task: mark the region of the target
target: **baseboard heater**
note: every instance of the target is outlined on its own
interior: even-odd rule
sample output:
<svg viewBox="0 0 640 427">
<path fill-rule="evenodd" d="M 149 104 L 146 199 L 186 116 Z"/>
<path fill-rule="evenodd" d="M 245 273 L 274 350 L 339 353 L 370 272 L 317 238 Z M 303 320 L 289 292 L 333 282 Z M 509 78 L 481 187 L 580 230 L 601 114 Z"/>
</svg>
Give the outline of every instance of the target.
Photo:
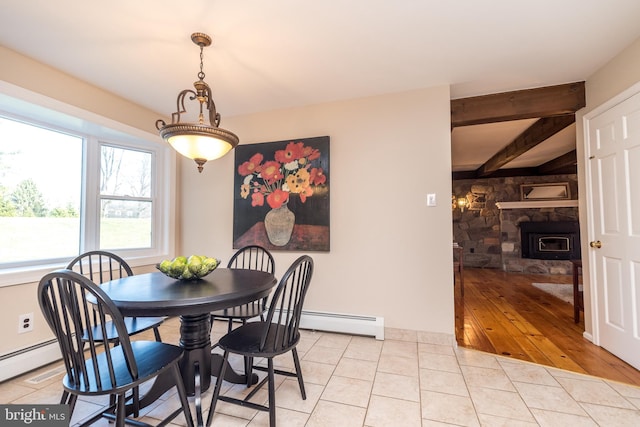
<svg viewBox="0 0 640 427">
<path fill-rule="evenodd" d="M 305 329 L 344 333 L 356 335 L 372 336 L 379 340 L 384 340 L 384 318 L 380 317 L 345 314 L 326 312 L 303 310 L 302 314 L 300 328 Z"/>
<path fill-rule="evenodd" d="M 353 334 L 374 337 L 378 340 L 384 340 L 384 317 L 378 317 L 304 310 L 303 309 L 300 328 L 304 329 Z M 0 382 L 17 376 L 61 359 L 60 351 L 57 340 L 53 339 L 42 343 L 0 356 Z"/>
<path fill-rule="evenodd" d="M 0 381 L 4 381 L 56 361 L 61 359 L 60 351 L 57 340 L 54 339 L 38 344 L 1 356 L 0 357 Z"/>
</svg>

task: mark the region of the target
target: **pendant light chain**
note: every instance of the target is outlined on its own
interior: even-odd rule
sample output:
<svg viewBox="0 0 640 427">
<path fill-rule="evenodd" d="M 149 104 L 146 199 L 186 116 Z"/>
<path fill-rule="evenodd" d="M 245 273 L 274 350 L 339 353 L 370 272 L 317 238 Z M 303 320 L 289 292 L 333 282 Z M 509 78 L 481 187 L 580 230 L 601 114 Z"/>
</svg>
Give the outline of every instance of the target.
<svg viewBox="0 0 640 427">
<path fill-rule="evenodd" d="M 205 74 L 203 71 L 203 46 L 204 45 L 200 44 L 200 71 L 198 74 L 198 76 L 200 80 L 204 80 Z"/>
</svg>

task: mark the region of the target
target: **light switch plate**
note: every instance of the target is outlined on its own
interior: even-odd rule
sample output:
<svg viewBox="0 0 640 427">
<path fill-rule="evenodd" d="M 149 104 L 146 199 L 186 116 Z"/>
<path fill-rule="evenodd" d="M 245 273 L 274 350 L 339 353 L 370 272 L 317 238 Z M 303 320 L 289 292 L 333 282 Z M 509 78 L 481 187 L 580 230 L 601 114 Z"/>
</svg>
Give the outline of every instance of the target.
<svg viewBox="0 0 640 427">
<path fill-rule="evenodd" d="M 433 207 L 437 205 L 436 200 L 436 194 L 434 193 L 431 193 L 427 194 L 427 206 Z"/>
</svg>

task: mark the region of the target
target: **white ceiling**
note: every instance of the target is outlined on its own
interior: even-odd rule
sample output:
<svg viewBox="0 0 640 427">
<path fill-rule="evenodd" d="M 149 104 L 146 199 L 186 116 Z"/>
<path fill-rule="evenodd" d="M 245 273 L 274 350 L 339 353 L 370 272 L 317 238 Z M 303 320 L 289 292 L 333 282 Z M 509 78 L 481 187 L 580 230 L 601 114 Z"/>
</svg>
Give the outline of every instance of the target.
<svg viewBox="0 0 640 427">
<path fill-rule="evenodd" d="M 451 84 L 451 96 L 455 98 L 582 81 L 640 36 L 640 1 L 636 0 L 395 0 L 268 0 L 114 0 L 107 2 L 68 0 L 2 0 L 0 7 L 0 44 L 142 105 L 167 117 L 174 111 L 176 95 L 196 81 L 199 68 L 199 49 L 189 40 L 192 32 L 206 32 L 215 40 L 204 52 L 205 79 L 212 87 L 216 105 L 223 118 L 235 115 Z M 454 146 L 454 170 L 486 159 L 457 157 L 470 149 Z M 469 129 L 455 129 L 454 138 Z M 503 124 L 512 130 L 519 124 Z"/>
</svg>

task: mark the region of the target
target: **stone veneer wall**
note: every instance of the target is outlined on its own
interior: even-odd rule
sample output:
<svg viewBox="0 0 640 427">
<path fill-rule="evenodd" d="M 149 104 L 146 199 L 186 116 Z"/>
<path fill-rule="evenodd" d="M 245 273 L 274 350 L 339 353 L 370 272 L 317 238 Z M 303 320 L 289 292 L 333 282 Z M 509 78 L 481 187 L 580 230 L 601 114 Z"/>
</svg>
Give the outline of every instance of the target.
<svg viewBox="0 0 640 427">
<path fill-rule="evenodd" d="M 572 268 L 570 261 L 526 259 L 521 258 L 519 223 L 526 221 L 578 221 L 578 207 L 522 209 L 498 209 L 495 202 L 510 202 L 521 201 L 520 184 L 568 182 L 572 198 L 577 200 L 577 174 L 534 177 L 516 177 L 463 180 L 454 180 L 452 184 L 453 194 L 457 197 L 465 197 L 470 205 L 462 211 L 457 207 L 453 212 L 453 239 L 464 248 L 464 264 L 469 267 L 501 269 L 508 272 L 519 272 L 539 274 L 571 274 Z"/>
</svg>

